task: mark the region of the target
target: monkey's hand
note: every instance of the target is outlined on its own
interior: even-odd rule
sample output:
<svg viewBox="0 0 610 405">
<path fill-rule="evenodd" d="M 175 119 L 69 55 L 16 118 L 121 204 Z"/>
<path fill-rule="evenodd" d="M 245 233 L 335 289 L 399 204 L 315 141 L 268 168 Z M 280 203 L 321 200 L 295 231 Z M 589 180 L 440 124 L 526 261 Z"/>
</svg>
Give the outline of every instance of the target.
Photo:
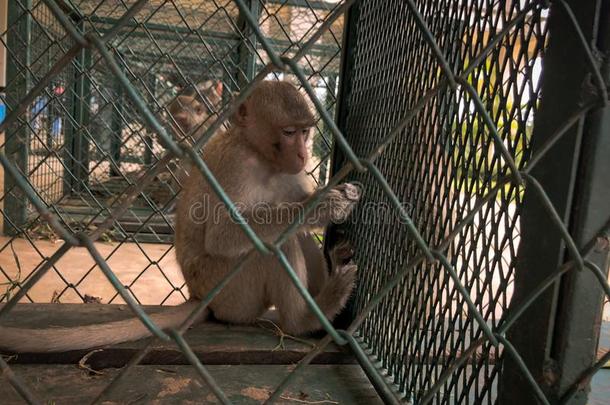
<svg viewBox="0 0 610 405">
<path fill-rule="evenodd" d="M 314 227 L 326 227 L 330 222 L 338 224 L 345 222 L 353 210 L 361 195 L 360 190 L 357 186 L 351 183 L 343 183 L 335 187 L 328 192 L 324 200 L 323 199 L 313 212 L 313 216 L 309 222 Z"/>
</svg>

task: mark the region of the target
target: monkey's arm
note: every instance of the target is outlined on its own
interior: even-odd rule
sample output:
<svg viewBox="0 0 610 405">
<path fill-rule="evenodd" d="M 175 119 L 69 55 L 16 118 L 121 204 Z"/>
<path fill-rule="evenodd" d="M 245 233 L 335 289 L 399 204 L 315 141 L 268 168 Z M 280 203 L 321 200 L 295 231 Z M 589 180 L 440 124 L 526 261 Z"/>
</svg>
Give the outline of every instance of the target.
<svg viewBox="0 0 610 405">
<path fill-rule="evenodd" d="M 339 223 L 345 220 L 349 215 L 360 196 L 359 189 L 350 183 L 344 183 L 329 191 L 324 200 L 319 203 L 307 216 L 303 216 L 305 203 L 285 203 L 279 206 L 272 206 L 268 204 L 257 204 L 253 207 L 249 207 L 240 211 L 244 219 L 260 239 L 271 244 L 293 223 L 298 222 L 302 232 L 323 228 L 331 222 Z M 205 238 L 205 249 L 208 254 L 229 257 L 234 257 L 248 252 L 252 247 L 252 242 L 241 227 L 230 216 L 226 209 L 222 209 L 219 216 L 206 223 Z"/>
<path fill-rule="evenodd" d="M 253 246 L 252 242 L 243 229 L 230 216 L 225 209 L 218 216 L 206 224 L 205 239 L 205 249 L 208 254 L 217 256 L 234 257 L 248 252 Z M 256 234 L 260 238 L 265 242 L 270 243 L 274 242 L 281 234 L 286 229 L 293 223 L 299 221 L 299 216 L 303 209 L 301 203 L 285 204 L 280 207 L 265 206 L 261 205 L 240 211 L 245 221 Z M 302 219 L 300 225 L 303 230 L 307 229 L 309 219 Z"/>
</svg>

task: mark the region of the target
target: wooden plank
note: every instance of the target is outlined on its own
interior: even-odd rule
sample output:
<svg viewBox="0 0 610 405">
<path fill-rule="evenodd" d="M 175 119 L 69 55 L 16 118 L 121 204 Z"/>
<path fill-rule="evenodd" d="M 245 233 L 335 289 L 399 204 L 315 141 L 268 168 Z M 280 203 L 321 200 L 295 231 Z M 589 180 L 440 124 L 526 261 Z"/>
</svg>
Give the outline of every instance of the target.
<svg viewBox="0 0 610 405">
<path fill-rule="evenodd" d="M 278 347 L 280 338 L 270 330 L 259 326 L 228 325 L 215 322 L 207 322 L 196 325 L 184 335 L 195 353 L 204 364 L 292 364 L 301 359 L 318 340 L 314 338 L 305 339 L 309 344 L 294 341 L 288 338 L 284 338 L 284 347 Z M 88 304 L 18 304 L 2 321 L 2 325 L 29 328 L 44 328 L 62 326 L 72 326 L 114 321 L 128 318 L 134 315 L 126 305 Z M 149 339 L 112 346 L 91 355 L 88 362 L 93 368 L 119 367 L 125 364 Z M 76 364 L 89 350 L 79 350 L 69 352 L 34 354 L 20 354 L 11 362 L 22 364 Z M 189 364 L 175 344 L 157 341 L 153 344 L 153 348 L 141 364 Z M 356 362 L 353 357 L 347 350 L 330 344 L 326 350 L 314 359 L 313 364 L 348 364 Z M 162 306 L 144 306 L 145 310 L 151 313 L 162 310 Z"/>
<path fill-rule="evenodd" d="M 204 404 L 219 403 L 209 388 L 200 379 L 192 366 L 136 366 L 103 404 Z M 300 372 L 282 396 L 281 404 L 296 404 L 300 403 L 373 405 L 382 403 L 359 366 L 355 365 L 310 365 Z M 14 365 L 13 369 L 45 403 L 70 404 L 90 403 L 117 373 L 118 369 L 105 369 L 101 375 L 93 375 L 72 365 Z M 242 404 L 261 404 L 291 370 L 291 366 L 279 365 L 227 365 L 206 367 L 233 403 Z M 1 383 L 0 396 L 3 404 L 13 404 L 24 403 L 9 384 Z"/>
</svg>

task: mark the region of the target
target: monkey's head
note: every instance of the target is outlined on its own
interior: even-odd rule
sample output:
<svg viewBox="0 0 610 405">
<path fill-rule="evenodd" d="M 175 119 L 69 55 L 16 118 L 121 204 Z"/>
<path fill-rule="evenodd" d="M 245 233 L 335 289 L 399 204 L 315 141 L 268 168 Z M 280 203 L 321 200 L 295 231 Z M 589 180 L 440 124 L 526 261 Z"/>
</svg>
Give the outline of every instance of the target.
<svg viewBox="0 0 610 405">
<path fill-rule="evenodd" d="M 178 126 L 185 134 L 205 122 L 212 113 L 217 110 L 221 103 L 222 99 L 222 91 L 223 87 L 222 82 L 209 80 L 197 85 L 198 92 L 193 89 L 187 91 L 178 86 L 182 93 L 175 98 L 169 105 L 169 112 L 178 125 Z"/>
<path fill-rule="evenodd" d="M 296 174 L 303 170 L 309 158 L 307 142 L 312 132 L 312 128 L 315 124 L 315 118 L 305 98 L 294 85 L 287 82 L 277 81 L 263 81 L 258 83 L 252 93 L 240 107 L 233 118 L 233 123 L 247 143 L 261 155 L 263 159 L 275 169 L 283 173 Z"/>
</svg>

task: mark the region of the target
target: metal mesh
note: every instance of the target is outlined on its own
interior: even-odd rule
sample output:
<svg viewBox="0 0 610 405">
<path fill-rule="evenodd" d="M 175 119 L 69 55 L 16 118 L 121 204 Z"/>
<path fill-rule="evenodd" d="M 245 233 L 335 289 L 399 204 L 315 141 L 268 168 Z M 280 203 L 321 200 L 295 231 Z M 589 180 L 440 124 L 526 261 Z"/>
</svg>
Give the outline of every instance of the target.
<svg viewBox="0 0 610 405">
<path fill-rule="evenodd" d="M 63 168 L 60 156 L 55 155 L 61 148 L 65 141 L 67 121 L 66 116 L 70 114 L 71 101 L 68 94 L 65 90 L 74 73 L 73 69 L 68 68 L 55 77 L 53 81 L 47 86 L 46 94 L 41 94 L 31 106 L 30 115 L 30 124 L 32 131 L 32 136 L 30 137 L 28 171 L 32 183 L 48 202 L 53 202 L 59 200 L 63 192 Z M 70 37 L 65 37 L 61 27 L 44 4 L 40 4 L 32 10 L 31 57 L 31 69 L 33 77 L 41 77 L 63 53 L 62 48 L 68 48 L 72 41 Z"/>
<path fill-rule="evenodd" d="M 131 60 L 130 34 L 142 32 L 150 43 L 143 48 L 162 60 L 166 55 L 151 32 L 158 11 L 167 8 L 174 18 L 160 23 L 187 26 L 186 36 L 194 33 L 186 16 L 172 11 L 191 2 L 60 2 L 45 2 L 63 28 L 69 44 L 60 50 L 52 67 L 40 75 L 15 70 L 6 92 L 10 112 L 0 129 L 8 131 L 0 162 L 6 171 L 4 217 L 13 231 L 29 238 L 25 230 L 43 221 L 11 211 L 24 207 L 24 196 L 63 243 L 51 256 L 40 253 L 40 266 L 15 288 L 0 313 L 3 317 L 68 251 L 84 246 L 95 263 L 89 271 L 102 271 L 113 287 L 157 338 L 175 342 L 223 404 L 230 401 L 184 340 L 183 333 L 219 291 L 241 269 L 240 264 L 207 296 L 180 329 L 164 332 L 154 325 L 112 269 L 118 266 L 94 244 L 114 225 L 125 241 L 131 236 L 115 221 L 145 202 L 153 214 L 166 218 L 160 206 L 146 196 L 146 187 L 178 156 L 192 160 L 210 182 L 213 178 L 197 151 L 252 90 L 254 83 L 272 75 L 289 75 L 304 88 L 321 117 L 319 132 L 332 135 L 344 162 L 308 205 L 310 210 L 332 186 L 349 176 L 362 182 L 366 196 L 345 232 L 359 242 L 357 260 L 362 268 L 354 307 L 356 318 L 346 330 L 333 328 L 302 284 L 294 282 L 328 334 L 275 389 L 268 402 L 276 400 L 298 372 L 331 342 L 349 347 L 386 402 L 491 403 L 497 400 L 497 377 L 508 358 L 541 403 L 550 402 L 506 334 L 523 313 L 561 275 L 579 270 L 593 274 L 608 297 L 610 288 L 601 269 L 588 259 L 596 243 L 583 243 L 580 251 L 544 189 L 532 175 L 533 169 L 575 122 L 609 99 L 594 55 L 566 1 L 553 2 L 553 7 L 566 13 L 588 61 L 594 98 L 562 123 L 544 146 L 531 153 L 532 119 L 540 97 L 536 68 L 545 45 L 547 1 L 498 2 L 363 2 L 357 6 L 358 36 L 349 56 L 354 63 L 344 99 L 345 138 L 330 117 L 335 100 L 336 75 L 319 75 L 334 57 L 314 55 L 318 42 L 338 47 L 339 37 L 332 29 L 353 2 L 321 3 L 329 8 L 320 13 L 307 2 L 214 3 L 200 26 L 211 27 L 218 18 L 229 22 L 230 33 L 237 33 L 235 53 L 257 55 L 254 59 L 213 58 L 223 81 L 241 91 L 238 97 L 228 96 L 195 148 L 179 142 L 163 124 L 163 95 L 157 84 L 166 67 L 147 75 L 150 60 L 139 54 Z M 90 144 L 61 149 L 71 160 L 69 190 L 97 212 L 85 221 L 70 221 L 65 209 L 43 196 L 23 168 L 22 139 L 31 137 L 28 110 L 68 67 L 76 70 L 76 81 L 85 77 L 93 88 L 108 72 L 117 78 L 116 87 L 97 85 L 100 101 L 107 90 L 107 108 L 118 114 L 125 125 L 138 121 L 126 134 L 111 125 L 102 140 L 82 126 L 90 109 L 76 106 L 69 118 Z M 560 235 L 571 257 L 507 311 L 519 232 L 519 212 L 523 194 L 528 192 L 544 206 L 544 212 L 555 228 L 547 231 Z M 8 35 L 9 58 L 20 61 L 31 29 L 27 2 L 18 1 L 10 20 L 18 35 Z M 274 244 L 264 244 L 244 221 L 238 221 L 258 251 L 276 255 L 287 272 L 297 279 L 279 247 L 299 224 L 292 224 Z M 93 191 L 96 183 L 107 189 L 103 176 L 91 175 L 106 160 L 125 183 L 110 194 L 119 198 L 102 202 Z M 146 169 L 130 179 L 111 145 L 143 141 L 151 152 L 130 146 L 130 156 Z M 579 376 L 561 400 L 568 401 L 610 357 L 607 352 Z M 36 402 L 33 393 L 0 357 L 0 369 L 26 401 Z M 287 31 L 286 7 L 296 4 L 305 15 L 305 27 Z M 137 354 L 99 398 L 103 398 L 145 355 L 150 345 Z M 170 57 L 158 66 L 172 66 L 185 86 L 196 84 Z M 237 219 L 241 216 L 222 189 L 216 192 Z M 92 152 L 94 165 L 83 165 L 82 152 Z M 396 55 L 387 44 L 399 42 L 405 53 Z M 81 100 L 86 82 L 70 89 Z M 595 237 L 607 238 L 608 223 L 603 223 Z M 330 101 L 330 109 L 318 98 L 322 95 Z M 160 145 L 150 147 L 148 139 L 154 137 Z M 196 34 L 198 45 L 209 40 Z M 163 271 L 156 260 L 149 263 Z"/>
<path fill-rule="evenodd" d="M 83 49 L 50 83 L 43 94 L 28 106 L 32 112 L 45 100 L 51 100 L 38 115 L 32 114 L 31 125 L 21 125 L 18 130 L 31 141 L 30 150 L 19 149 L 18 163 L 28 165 L 28 178 L 44 202 L 58 212 L 64 222 L 74 230 L 93 229 L 106 221 L 110 210 L 144 171 L 158 164 L 163 154 L 159 139 L 149 128 L 108 65 L 90 49 Z M 129 21 L 114 33 L 113 50 L 122 70 L 156 115 L 165 119 L 167 107 L 179 93 L 193 91 L 198 84 L 211 80 L 222 81 L 225 89 L 219 110 L 262 68 L 267 59 L 258 40 L 244 28 L 237 6 L 231 2 L 175 2 L 157 1 L 144 4 L 137 21 Z M 173 263 L 173 210 L 180 188 L 177 163 L 154 177 L 111 227 L 103 232 L 101 240 L 117 242 L 104 255 L 107 260 L 118 261 L 135 258 L 137 263 L 121 275 L 121 280 L 138 302 L 149 304 L 175 304 L 185 300 L 184 284 Z M 75 43 L 42 1 L 34 1 L 28 14 L 24 3 L 15 6 L 8 34 L 20 44 L 23 54 L 14 54 L 15 62 L 24 65 L 30 48 L 33 74 L 25 88 L 15 85 L 15 77 L 7 85 L 9 100 L 14 92 L 17 100 Z M 331 3 L 302 4 L 266 1 L 257 8 L 261 28 L 276 52 L 288 55 L 293 53 L 337 4 Z M 0 256 L 6 257 L 8 263 L 0 267 L 3 281 L 14 289 L 36 269 L 35 265 L 17 264 L 12 258 L 12 245 L 24 250 L 21 238 L 28 235 L 28 250 L 43 261 L 49 250 L 43 240 L 57 241 L 58 235 L 43 221 L 39 221 L 33 207 L 20 207 L 21 198 L 17 196 L 5 204 L 5 232 L 18 238 L 4 240 L 0 248 Z M 307 62 L 305 73 L 329 114 L 334 114 L 343 20 L 340 16 L 303 57 Z M 54 274 L 44 280 L 52 291 L 38 291 L 27 298 L 32 301 L 84 302 L 88 296 L 101 297 L 103 302 L 122 303 L 118 294 L 109 292 L 110 284 L 102 287 L 93 261 L 82 271 L 68 273 L 66 267 L 53 267 Z M 76 7 L 68 15 L 73 24 L 86 31 L 107 34 L 134 2 L 85 1 L 72 4 Z M 332 137 L 327 126 L 320 120 L 314 135 L 312 164 L 308 169 L 314 180 L 323 185 L 328 179 Z M 17 31 L 21 20 L 32 26 L 32 41 L 26 42 Z M 285 72 L 269 75 L 298 82 L 293 75 Z M 149 247 L 140 242 L 156 242 L 166 245 Z M 62 95 L 55 94 L 59 82 L 63 88 Z M 59 126 L 61 136 L 53 135 Z M 150 293 L 151 282 L 157 291 Z"/>
<path fill-rule="evenodd" d="M 438 246 L 453 232 L 446 254 L 485 322 L 493 329 L 498 326 L 512 295 L 514 266 L 519 242 L 519 213 L 524 189 L 514 182 L 503 186 L 497 196 L 478 209 L 473 218 L 456 230 L 481 199 L 498 185 L 498 180 L 510 174 L 510 168 L 500 156 L 483 119 L 466 88 L 460 87 L 455 91 L 447 87 L 435 94 L 398 134 L 395 140 L 375 162 L 414 222 L 423 239 L 432 246 Z M 367 317 L 358 332 L 402 390 L 417 399 L 435 383 L 448 365 L 485 333 L 475 320 L 468 316 L 468 307 L 452 279 L 446 276 L 441 263 L 427 261 L 413 268 Z M 345 126 L 352 147 L 358 156 L 369 156 L 404 116 L 399 112 L 412 109 L 430 89 L 440 85 L 444 78 L 433 54 L 406 3 L 384 8 L 378 0 L 361 4 L 354 50 L 348 113 Z M 475 88 L 499 135 L 503 145 L 520 169 L 526 165 L 534 117 L 540 94 L 541 59 L 546 37 L 546 11 L 538 7 L 527 13 L 520 24 L 503 38 L 472 71 L 462 77 Z M 357 261 L 363 269 L 356 297 L 355 312 L 359 312 L 382 287 L 418 255 L 420 249 L 393 212 L 379 207 L 387 203 L 382 186 L 368 172 L 348 177 L 365 185 L 364 197 L 346 233 L 356 242 Z M 504 23 L 523 10 L 524 2 L 502 5 L 494 1 L 474 2 L 431 2 L 420 11 L 452 71 L 460 74 L 504 27 Z M 500 364 L 494 345 L 486 345 L 477 354 L 477 360 L 457 368 L 442 389 L 443 402 L 494 403 Z"/>
</svg>

